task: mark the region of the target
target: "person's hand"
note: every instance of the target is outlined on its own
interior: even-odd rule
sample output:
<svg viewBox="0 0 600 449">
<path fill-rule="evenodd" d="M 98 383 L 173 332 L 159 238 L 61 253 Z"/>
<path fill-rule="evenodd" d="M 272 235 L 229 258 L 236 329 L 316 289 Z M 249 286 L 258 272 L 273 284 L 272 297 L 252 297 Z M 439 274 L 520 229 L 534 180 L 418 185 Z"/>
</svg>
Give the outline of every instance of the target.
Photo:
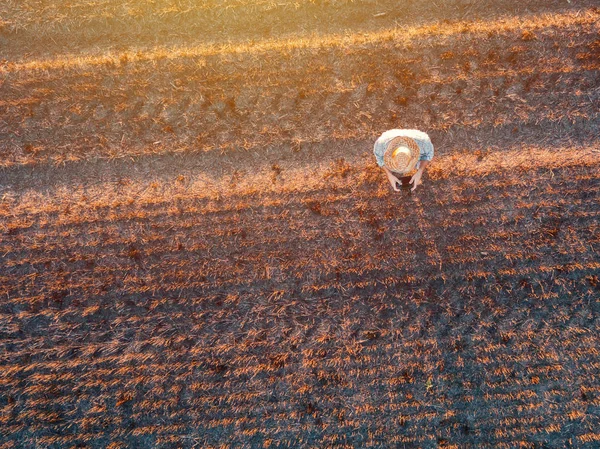
<svg viewBox="0 0 600 449">
<path fill-rule="evenodd" d="M 390 183 L 394 191 L 399 192 L 400 190 L 397 186 L 397 184 L 401 184 L 401 181 L 395 176 L 391 174 L 389 174 L 388 177 Z"/>
<path fill-rule="evenodd" d="M 411 189 L 411 192 L 415 190 L 421 183 L 422 170 L 418 170 L 412 177 L 409 183 L 414 185 L 413 186 Z"/>
</svg>

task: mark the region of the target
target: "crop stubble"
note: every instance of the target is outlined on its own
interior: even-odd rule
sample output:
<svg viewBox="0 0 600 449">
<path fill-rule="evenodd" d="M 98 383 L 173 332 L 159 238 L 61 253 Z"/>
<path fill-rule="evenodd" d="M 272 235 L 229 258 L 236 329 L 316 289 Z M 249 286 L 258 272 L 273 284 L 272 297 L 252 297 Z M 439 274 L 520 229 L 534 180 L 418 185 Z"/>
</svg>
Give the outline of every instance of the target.
<svg viewBox="0 0 600 449">
<path fill-rule="evenodd" d="M 95 59 L 25 57 L 2 65 L 0 92 L 3 167 L 0 206 L 0 366 L 0 447 L 548 447 L 595 447 L 599 441 L 598 276 L 600 272 L 598 221 L 598 9 L 559 9 L 553 14 L 444 23 L 409 28 L 410 37 L 369 24 L 363 36 L 272 39 L 258 52 L 251 45 L 193 46 L 179 53 L 114 50 Z M 438 152 L 422 186 L 414 196 L 393 196 L 369 154 L 373 138 L 385 128 L 398 125 L 430 129 Z M 347 12 L 341 22 L 355 23 L 355 13 L 377 8 L 337 1 Z M 18 38 L 41 25 L 23 21 L 24 31 L 3 27 Z M 55 37 L 65 34 L 59 26 L 45 31 Z"/>
</svg>

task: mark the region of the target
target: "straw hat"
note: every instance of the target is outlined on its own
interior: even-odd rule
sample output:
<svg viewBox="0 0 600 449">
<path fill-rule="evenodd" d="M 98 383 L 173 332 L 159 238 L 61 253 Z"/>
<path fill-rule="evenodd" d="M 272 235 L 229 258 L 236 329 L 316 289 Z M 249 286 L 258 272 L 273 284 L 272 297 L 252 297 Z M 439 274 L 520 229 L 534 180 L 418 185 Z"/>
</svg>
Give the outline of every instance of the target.
<svg viewBox="0 0 600 449">
<path fill-rule="evenodd" d="M 407 173 L 414 169 L 419 159 L 420 153 L 420 149 L 417 143 L 412 138 L 400 136 L 392 139 L 388 144 L 384 153 L 384 165 L 391 171 L 399 173 Z"/>
</svg>

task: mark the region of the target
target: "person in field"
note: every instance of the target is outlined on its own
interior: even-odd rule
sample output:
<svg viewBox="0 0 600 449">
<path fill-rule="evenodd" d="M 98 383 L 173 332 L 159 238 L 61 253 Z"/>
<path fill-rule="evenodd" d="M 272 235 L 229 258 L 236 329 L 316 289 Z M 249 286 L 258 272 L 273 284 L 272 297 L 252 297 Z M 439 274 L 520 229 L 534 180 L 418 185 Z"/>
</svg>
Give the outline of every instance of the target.
<svg viewBox="0 0 600 449">
<path fill-rule="evenodd" d="M 399 187 L 403 185 L 409 187 L 412 183 L 411 193 L 422 183 L 421 178 L 426 167 L 434 156 L 434 148 L 428 135 L 422 131 L 409 129 L 393 129 L 384 132 L 376 141 L 374 145 L 374 152 L 377 163 L 384 171 L 394 191 L 400 191 Z"/>
</svg>

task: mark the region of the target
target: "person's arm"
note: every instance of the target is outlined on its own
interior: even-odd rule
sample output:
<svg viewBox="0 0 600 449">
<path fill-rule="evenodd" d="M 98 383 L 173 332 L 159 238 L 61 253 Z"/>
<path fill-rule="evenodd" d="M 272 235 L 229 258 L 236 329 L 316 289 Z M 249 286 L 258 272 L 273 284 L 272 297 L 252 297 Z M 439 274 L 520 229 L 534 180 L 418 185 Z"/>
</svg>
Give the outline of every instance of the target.
<svg viewBox="0 0 600 449">
<path fill-rule="evenodd" d="M 398 187 L 397 188 L 397 183 L 400 184 L 401 182 L 388 168 L 384 166 L 380 167 L 383 169 L 386 174 L 391 185 L 394 190 L 394 191 L 398 192 L 400 191 Z"/>
<path fill-rule="evenodd" d="M 411 191 L 414 191 L 417 187 L 417 186 L 421 184 L 421 178 L 425 168 L 430 162 L 431 161 L 426 160 L 422 160 L 420 161 L 419 162 L 419 168 L 415 174 L 412 177 L 409 183 L 413 184 Z"/>
<path fill-rule="evenodd" d="M 419 171 L 424 172 L 425 167 L 432 161 L 426 160 L 421 160 L 419 166 L 420 164 Z"/>
</svg>

